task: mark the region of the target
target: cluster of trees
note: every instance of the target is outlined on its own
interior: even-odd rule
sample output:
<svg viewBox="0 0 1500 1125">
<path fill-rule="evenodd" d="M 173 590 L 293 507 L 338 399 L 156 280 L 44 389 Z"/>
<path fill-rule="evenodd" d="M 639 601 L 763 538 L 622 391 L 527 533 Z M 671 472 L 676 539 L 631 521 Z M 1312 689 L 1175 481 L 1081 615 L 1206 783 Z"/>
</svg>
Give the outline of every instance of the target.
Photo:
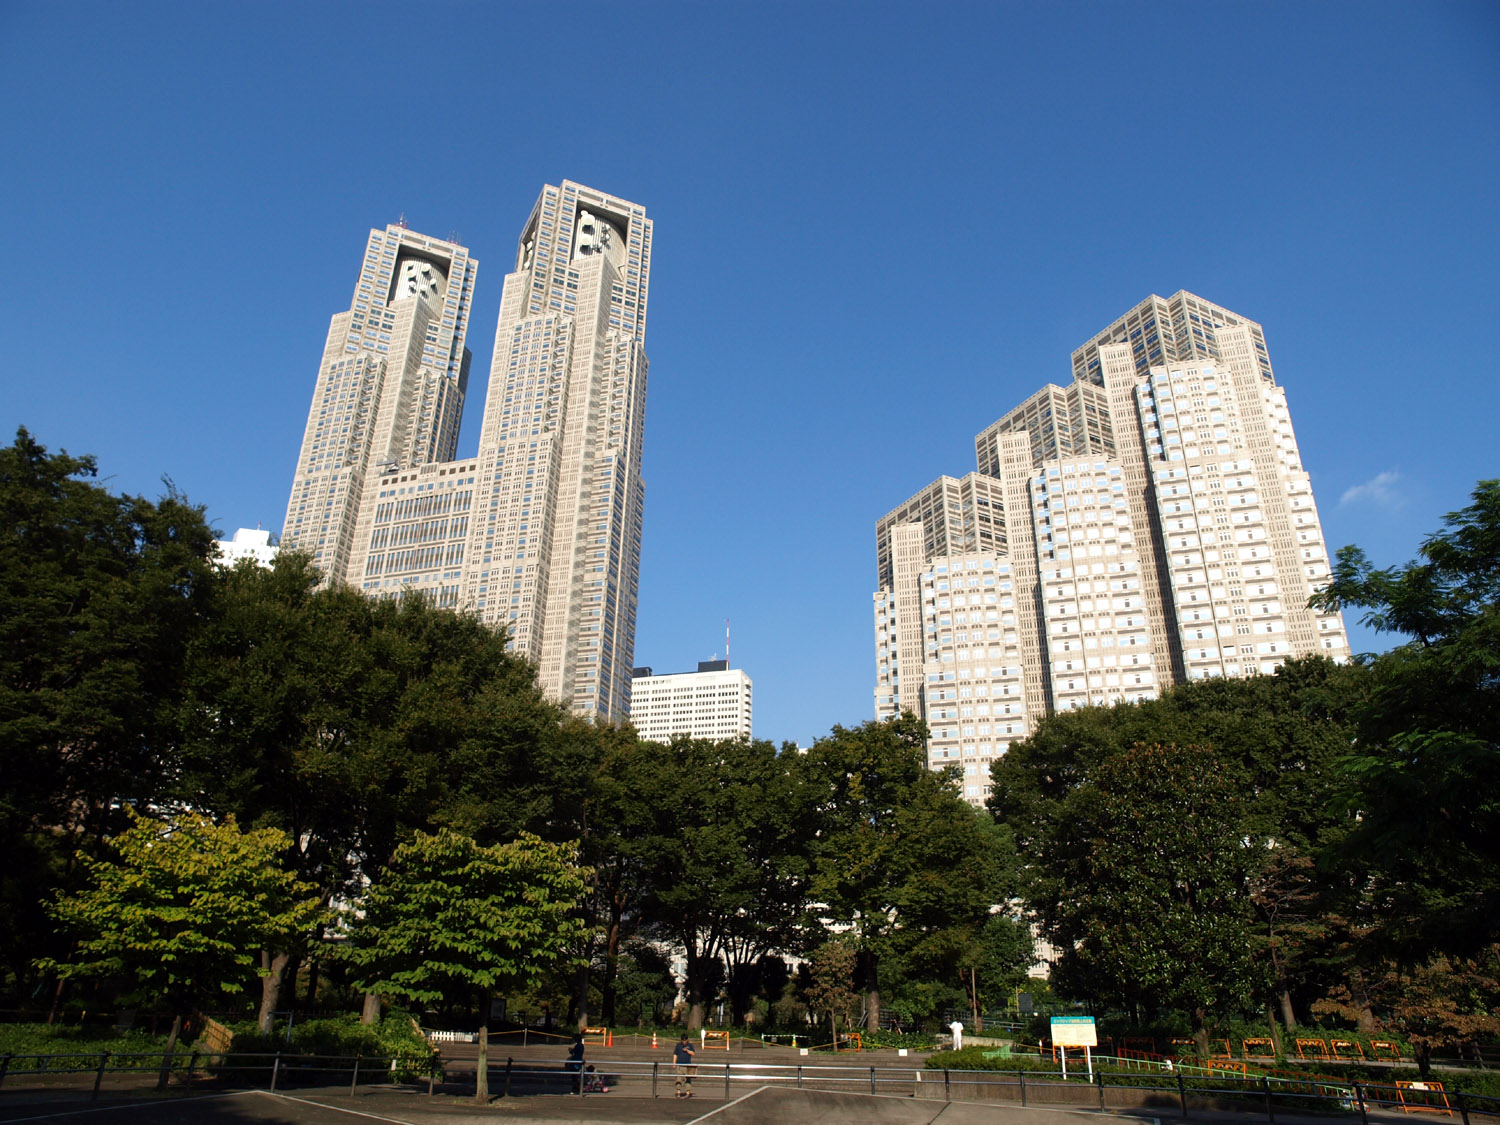
<svg viewBox="0 0 1500 1125">
<path fill-rule="evenodd" d="M 996 765 L 988 811 L 968 808 L 951 777 L 925 768 L 925 727 L 911 717 L 834 731 L 804 752 L 763 742 L 641 741 L 631 729 L 579 721 L 541 697 L 530 665 L 506 651 L 504 633 L 416 598 L 375 602 L 350 589 L 321 589 L 306 559 L 284 554 L 272 568 L 219 569 L 202 512 L 171 490 L 159 502 L 112 495 L 95 482 L 92 460 L 48 453 L 24 431 L 0 455 L 0 778 L 0 966 L 13 999 L 54 1001 L 70 977 L 116 978 L 180 1007 L 259 987 L 262 1015 L 329 984 L 426 1007 L 481 1012 L 495 993 L 584 1022 L 656 1017 L 675 994 L 661 950 L 683 951 L 689 1027 L 726 1001 L 732 1020 L 826 1012 L 840 1022 L 892 1012 L 908 1023 L 1001 1001 L 1031 961 L 1030 920 L 1058 949 L 1053 991 L 1141 1019 L 1183 1014 L 1203 1043 L 1212 1025 L 1257 1015 L 1288 1028 L 1317 1015 L 1398 1031 L 1420 1046 L 1500 1030 L 1500 539 L 1500 482 L 1483 482 L 1411 565 L 1378 571 L 1355 548 L 1342 551 L 1322 603 L 1356 611 L 1407 642 L 1366 663 L 1293 660 L 1272 677 L 1191 682 L 1149 702 L 1054 715 Z M 260 912 L 227 908 L 232 892 Z"/>
<path fill-rule="evenodd" d="M 998 999 L 1028 964 L 1026 930 L 993 910 L 1014 896 L 1016 863 L 1007 832 L 959 799 L 954 782 L 924 769 L 924 728 L 912 719 L 833 732 L 804 753 L 763 742 L 641 741 L 630 728 L 584 723 L 541 697 L 531 666 L 506 651 L 504 633 L 416 598 L 375 602 L 350 589 L 321 589 L 307 559 L 286 553 L 271 567 L 218 568 L 202 511 L 171 490 L 159 501 L 113 495 L 96 482 L 93 460 L 50 453 L 23 430 L 0 458 L 0 846 L 11 860 L 0 873 L 0 960 L 13 998 L 56 1000 L 69 980 L 85 978 L 178 1007 L 215 1006 L 259 984 L 261 1018 L 333 982 L 378 996 L 426 1007 L 485 1011 L 496 992 L 547 1004 L 579 1021 L 618 1019 L 620 1003 L 649 1014 L 676 991 L 663 977 L 662 946 L 685 951 L 689 1026 L 698 1026 L 721 993 L 737 1019 L 812 989 L 779 955 L 814 952 L 835 931 L 852 958 L 847 980 L 877 1017 L 882 1003 L 915 1020 L 983 991 Z"/>
<path fill-rule="evenodd" d="M 1423 544 L 1421 561 L 1379 571 L 1354 547 L 1340 551 L 1332 582 L 1318 600 L 1329 608 L 1365 609 L 1368 623 L 1410 639 L 1373 661 L 1341 665 L 1317 658 L 1289 662 L 1276 676 L 1192 682 L 1147 703 L 1055 715 L 996 766 L 990 809 L 1013 833 L 1023 861 L 1020 894 L 1060 954 L 1053 983 L 1064 992 L 1149 1019 L 1170 1012 L 1186 1014 L 1203 1047 L 1210 1023 L 1257 1014 L 1291 1029 L 1309 1016 L 1337 1016 L 1368 1033 L 1380 1027 L 1406 1035 L 1424 1053 L 1435 1043 L 1500 1031 L 1500 704 L 1500 482 L 1481 482 L 1470 506 L 1447 517 L 1447 527 Z"/>
</svg>

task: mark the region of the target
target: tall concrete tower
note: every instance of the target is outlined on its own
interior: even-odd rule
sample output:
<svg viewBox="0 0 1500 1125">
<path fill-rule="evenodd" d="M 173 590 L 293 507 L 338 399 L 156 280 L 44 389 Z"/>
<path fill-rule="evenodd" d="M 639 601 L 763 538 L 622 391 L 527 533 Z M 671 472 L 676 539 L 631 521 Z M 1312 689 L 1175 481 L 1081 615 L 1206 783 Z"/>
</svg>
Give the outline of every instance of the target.
<svg viewBox="0 0 1500 1125">
<path fill-rule="evenodd" d="M 623 719 L 628 710 L 636 619 L 644 496 L 641 468 L 648 363 L 644 347 L 653 226 L 641 206 L 568 181 L 544 188 L 519 238 L 513 268 L 505 280 L 480 441 L 478 507 L 471 528 L 462 598 L 486 619 L 508 627 L 515 649 L 537 662 L 542 689 L 580 713 Z"/>
<path fill-rule="evenodd" d="M 372 229 L 349 309 L 332 318 L 299 456 L 282 537 L 282 547 L 306 551 L 327 577 L 347 581 L 358 543 L 356 532 L 367 483 L 394 466 L 415 466 L 451 460 L 455 451 L 471 359 L 464 345 L 477 264 L 464 247 L 392 225 L 381 231 Z"/>
<path fill-rule="evenodd" d="M 377 598 L 417 592 L 508 629 L 512 648 L 533 661 L 546 694 L 579 713 L 620 720 L 628 713 L 636 620 L 644 490 L 641 473 L 647 369 L 644 347 L 652 229 L 642 206 L 566 181 L 544 189 L 523 228 L 504 287 L 477 457 L 453 460 L 470 359 L 463 345 L 476 265 L 464 248 L 395 227 L 372 233 L 351 309 L 334 317 L 295 477 L 283 543 L 309 551 L 328 580 L 346 582 Z"/>
</svg>

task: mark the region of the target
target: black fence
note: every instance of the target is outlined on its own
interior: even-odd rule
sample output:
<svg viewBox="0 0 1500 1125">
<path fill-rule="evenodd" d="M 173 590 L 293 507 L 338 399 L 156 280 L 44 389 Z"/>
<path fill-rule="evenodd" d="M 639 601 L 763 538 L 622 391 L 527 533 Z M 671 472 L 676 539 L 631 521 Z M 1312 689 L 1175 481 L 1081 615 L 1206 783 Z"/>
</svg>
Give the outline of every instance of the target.
<svg viewBox="0 0 1500 1125">
<path fill-rule="evenodd" d="M 681 1068 L 668 1061 L 593 1060 L 582 1071 L 557 1062 L 543 1063 L 490 1054 L 487 1085 L 492 1097 L 559 1096 L 661 1097 L 692 1096 L 726 1100 L 764 1086 L 894 1095 L 930 1100 L 1109 1110 L 1151 1109 L 1160 1117 L 1202 1109 L 1261 1115 L 1274 1125 L 1278 1112 L 1356 1115 L 1367 1125 L 1372 1111 L 1387 1110 L 1461 1118 L 1465 1125 L 1500 1123 L 1500 1098 L 1444 1090 L 1440 1082 L 1380 1084 L 1333 1079 L 1172 1073 L 1073 1073 L 1027 1070 L 934 1070 L 915 1065 L 785 1065 L 745 1062 L 699 1062 Z M 155 1053 L 0 1054 L 0 1098 L 14 1090 L 61 1090 L 96 1099 L 103 1090 L 260 1088 L 273 1091 L 294 1087 L 326 1095 L 354 1097 L 375 1087 L 400 1086 L 432 1094 L 473 1095 L 477 1082 L 477 1060 L 413 1056 L 308 1055 L 234 1052 L 217 1056 L 195 1052 Z"/>
</svg>

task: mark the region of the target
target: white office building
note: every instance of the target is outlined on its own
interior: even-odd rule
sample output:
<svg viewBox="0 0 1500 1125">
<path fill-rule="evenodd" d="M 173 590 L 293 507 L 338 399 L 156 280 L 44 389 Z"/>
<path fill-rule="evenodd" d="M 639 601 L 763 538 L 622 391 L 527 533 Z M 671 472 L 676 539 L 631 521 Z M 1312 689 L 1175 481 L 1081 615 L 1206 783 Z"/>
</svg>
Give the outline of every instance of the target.
<svg viewBox="0 0 1500 1125">
<path fill-rule="evenodd" d="M 988 793 L 987 766 L 1045 712 L 1152 698 L 1166 685 L 1206 677 L 1269 674 L 1291 657 L 1318 654 L 1345 660 L 1349 651 L 1341 616 L 1307 608 L 1309 599 L 1329 578 L 1329 561 L 1308 476 L 1302 465 L 1283 389 L 1275 383 L 1261 326 L 1183 290 L 1167 300 L 1153 295 L 1074 352 L 1072 386 L 1047 385 L 975 438 L 977 473 L 939 479 L 877 521 L 877 591 L 874 598 L 877 718 L 912 711 L 930 724 L 929 764 L 961 766 L 965 796 L 977 803 Z M 1018 696 L 1025 705 L 996 713 L 996 688 L 1002 701 Z"/>
<path fill-rule="evenodd" d="M 643 739 L 667 743 L 678 736 L 718 741 L 752 737 L 753 684 L 744 670 L 729 668 L 727 660 L 700 661 L 696 672 L 654 675 L 649 667 L 634 669 L 629 720 Z"/>
</svg>

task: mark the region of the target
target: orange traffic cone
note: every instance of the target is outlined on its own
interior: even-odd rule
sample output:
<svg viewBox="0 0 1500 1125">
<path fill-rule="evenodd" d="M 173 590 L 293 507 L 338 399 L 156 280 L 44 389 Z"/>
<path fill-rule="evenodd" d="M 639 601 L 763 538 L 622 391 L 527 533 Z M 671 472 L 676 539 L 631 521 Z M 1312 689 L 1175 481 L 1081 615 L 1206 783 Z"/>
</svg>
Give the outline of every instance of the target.
<svg viewBox="0 0 1500 1125">
<path fill-rule="evenodd" d="M 652 1049 L 658 1049 L 658 1042 L 657 1033 L 654 1029 L 653 1032 L 651 1046 Z"/>
</svg>

